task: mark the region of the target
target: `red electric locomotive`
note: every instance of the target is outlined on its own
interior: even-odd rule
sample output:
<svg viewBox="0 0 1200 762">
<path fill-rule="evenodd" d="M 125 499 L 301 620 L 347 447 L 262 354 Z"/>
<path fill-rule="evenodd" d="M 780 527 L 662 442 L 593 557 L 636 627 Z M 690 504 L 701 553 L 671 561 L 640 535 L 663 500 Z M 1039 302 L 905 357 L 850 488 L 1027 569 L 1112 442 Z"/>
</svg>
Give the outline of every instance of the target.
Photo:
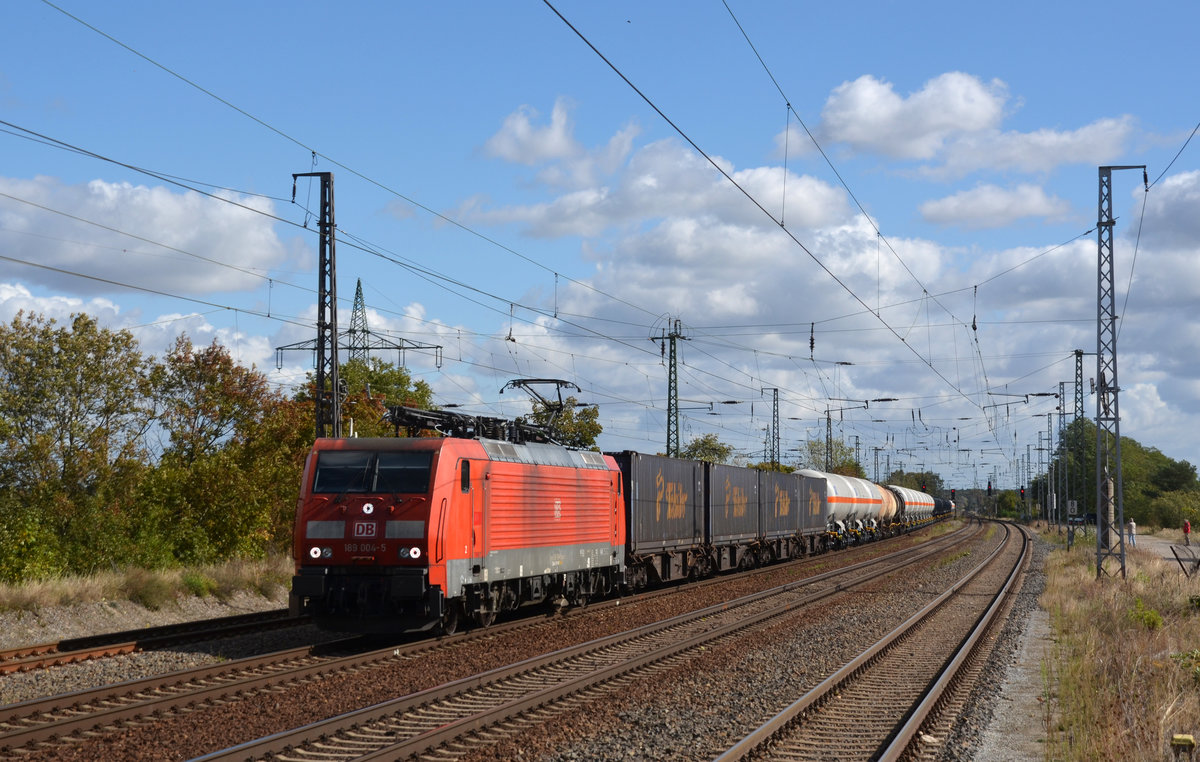
<svg viewBox="0 0 1200 762">
<path fill-rule="evenodd" d="M 294 532 L 295 571 L 290 603 L 293 614 L 310 613 L 323 628 L 356 632 L 395 632 L 427 630 L 437 626 L 452 632 L 468 614 L 477 624 L 489 625 L 497 613 L 536 603 L 574 604 L 609 593 L 623 581 L 625 557 L 622 482 L 614 460 L 599 453 L 571 450 L 554 444 L 453 437 L 318 439 L 306 461 Z"/>
<path fill-rule="evenodd" d="M 912 490 L 814 471 L 785 474 L 628 452 L 608 454 L 570 449 L 550 442 L 548 432 L 516 422 L 437 411 L 390 408 L 389 419 L 397 426 L 397 438 L 318 439 L 306 461 L 294 531 L 295 572 L 290 602 L 292 614 L 309 613 L 323 629 L 391 634 L 440 628 L 451 633 L 465 619 L 486 627 L 499 613 L 532 604 L 575 605 L 617 592 L 737 570 L 855 544 L 926 523 L 934 512 L 935 499 Z M 411 436 L 418 431 L 436 430 L 441 436 Z"/>
</svg>

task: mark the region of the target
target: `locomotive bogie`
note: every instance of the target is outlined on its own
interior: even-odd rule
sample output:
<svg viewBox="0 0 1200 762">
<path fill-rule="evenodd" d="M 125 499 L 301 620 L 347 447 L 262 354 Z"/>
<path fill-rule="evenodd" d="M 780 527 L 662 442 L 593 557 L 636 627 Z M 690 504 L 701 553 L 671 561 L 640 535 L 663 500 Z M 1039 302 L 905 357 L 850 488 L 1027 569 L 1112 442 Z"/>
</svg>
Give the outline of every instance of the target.
<svg viewBox="0 0 1200 762">
<path fill-rule="evenodd" d="M 429 630 L 440 622 L 445 612 L 442 591 L 436 586 L 429 586 L 426 571 L 398 568 L 382 571 L 363 572 L 354 568 L 334 567 L 308 567 L 299 569 L 293 580 L 289 606 L 293 615 L 310 614 L 320 626 L 328 629 L 370 633 L 385 633 L 394 631 L 396 621 L 406 622 L 408 630 L 417 631 Z"/>
</svg>

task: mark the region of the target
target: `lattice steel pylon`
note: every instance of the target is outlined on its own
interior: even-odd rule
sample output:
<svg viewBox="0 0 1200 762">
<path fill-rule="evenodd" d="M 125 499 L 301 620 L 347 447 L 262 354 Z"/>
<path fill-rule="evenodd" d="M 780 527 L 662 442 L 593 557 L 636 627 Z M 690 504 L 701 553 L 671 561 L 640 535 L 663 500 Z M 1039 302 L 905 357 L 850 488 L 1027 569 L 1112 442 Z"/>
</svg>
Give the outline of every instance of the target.
<svg viewBox="0 0 1200 762">
<path fill-rule="evenodd" d="M 1074 415 L 1072 420 L 1083 418 L 1085 414 L 1084 408 L 1083 377 L 1083 359 L 1084 353 L 1082 349 L 1075 349 L 1076 364 L 1074 406 Z"/>
<path fill-rule="evenodd" d="M 761 392 L 772 391 L 773 395 L 772 416 L 772 424 L 768 443 L 769 449 L 769 458 L 773 467 L 778 467 L 780 460 L 779 408 L 779 392 L 778 388 L 763 388 Z"/>
<path fill-rule="evenodd" d="M 1079 436 L 1074 440 L 1075 444 L 1074 453 L 1077 467 L 1074 475 L 1071 488 L 1077 501 L 1077 509 L 1082 515 L 1086 510 L 1083 503 L 1085 493 L 1086 470 L 1083 465 L 1085 458 L 1085 450 L 1083 437 Z M 1072 422 L 1085 418 L 1084 399 L 1083 370 L 1083 357 L 1093 353 L 1086 353 L 1081 349 L 1074 350 L 1076 362 L 1074 406 Z"/>
<path fill-rule="evenodd" d="M 1123 530 L 1124 524 L 1119 402 L 1120 389 L 1117 368 L 1117 315 L 1115 309 L 1115 281 L 1113 248 L 1112 175 L 1113 170 L 1142 169 L 1144 181 L 1148 192 L 1148 181 L 1145 165 L 1099 166 L 1098 239 L 1097 370 L 1096 381 L 1097 398 L 1096 411 L 1096 474 L 1097 578 L 1109 573 L 1104 562 L 1117 559 L 1121 578 L 1126 578 L 1126 559 Z"/>
<path fill-rule="evenodd" d="M 1065 390 L 1066 382 L 1059 382 L 1058 430 L 1058 438 L 1057 449 L 1059 466 L 1056 472 L 1055 484 L 1058 491 L 1056 502 L 1058 518 L 1057 525 L 1061 528 L 1066 522 L 1064 516 L 1068 515 L 1070 494 L 1070 465 L 1066 437 L 1066 404 Z"/>
<path fill-rule="evenodd" d="M 357 279 L 356 290 L 352 308 L 350 328 L 348 332 L 349 360 L 358 360 L 364 363 L 368 361 L 370 355 L 368 343 L 369 331 L 362 288 L 361 279 Z"/>
<path fill-rule="evenodd" d="M 317 316 L 315 395 L 315 424 L 317 437 L 341 438 L 341 405 L 338 368 L 338 340 L 335 238 L 333 176 L 331 172 L 293 173 L 293 201 L 295 197 L 295 180 L 300 177 L 318 177 L 321 182 L 321 195 L 319 225 L 319 272 Z"/>
<path fill-rule="evenodd" d="M 668 403 L 666 445 L 666 456 L 671 457 L 679 457 L 680 449 L 677 365 L 676 343 L 678 339 L 688 339 L 681 333 L 681 322 L 678 318 L 667 322 L 671 330 L 663 329 L 658 337 L 651 337 L 651 341 L 658 341 L 665 354 L 669 346 L 668 367 Z"/>
<path fill-rule="evenodd" d="M 341 404 L 345 391 L 339 377 L 339 351 L 346 348 L 353 360 L 356 349 L 362 349 L 364 362 L 371 348 L 393 348 L 402 352 L 407 348 L 435 350 L 437 368 L 442 367 L 441 345 L 416 344 L 401 338 L 397 340 L 372 336 L 367 328 L 360 281 L 356 293 L 349 341 L 341 344 L 337 316 L 337 292 L 333 180 L 332 172 L 293 173 L 293 202 L 296 194 L 296 180 L 300 177 L 318 177 L 321 181 L 321 195 L 317 315 L 317 335 L 314 339 L 276 347 L 277 367 L 282 367 L 282 352 L 290 350 L 314 351 L 315 357 L 315 428 L 317 437 L 341 438 L 342 423 Z M 356 318 L 361 318 L 361 327 L 356 331 Z"/>
</svg>

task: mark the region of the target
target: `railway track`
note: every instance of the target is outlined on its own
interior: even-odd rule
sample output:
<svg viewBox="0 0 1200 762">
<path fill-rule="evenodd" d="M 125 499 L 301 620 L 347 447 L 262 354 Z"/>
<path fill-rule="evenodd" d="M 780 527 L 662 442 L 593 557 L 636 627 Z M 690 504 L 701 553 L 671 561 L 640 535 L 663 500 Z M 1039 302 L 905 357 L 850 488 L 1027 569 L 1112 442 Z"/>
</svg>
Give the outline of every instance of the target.
<svg viewBox="0 0 1200 762">
<path fill-rule="evenodd" d="M 236 705 L 259 696 L 285 696 L 288 690 L 306 691 L 338 674 L 355 674 L 355 680 L 371 681 L 372 670 L 399 663 L 420 665 L 430 655 L 457 648 L 464 654 L 488 649 L 486 642 L 513 630 L 530 632 L 524 639 L 555 638 L 557 633 L 543 628 L 556 626 L 544 618 L 501 623 L 487 629 L 363 652 L 363 643 L 356 639 L 297 649 L 112 686 L 8 706 L 0 714 L 0 757 L 18 757 L 63 743 L 79 747 L 89 740 L 121 731 L 132 723 L 146 726 L 150 735 L 157 721 L 184 713 L 197 717 L 205 707 Z M 808 585 L 836 575 L 876 576 L 862 571 L 886 562 L 875 558 L 798 582 L 792 586 Z M 586 617 L 611 607 L 628 606 L 635 601 L 677 595 L 682 591 L 670 589 L 635 598 L 596 604 L 573 614 Z M 939 546 L 962 538 L 955 533 L 894 554 L 914 558 L 930 555 Z M 785 564 L 764 571 L 794 573 Z M 829 557 L 818 557 L 801 563 L 826 564 Z M 724 577 L 713 584 L 731 583 Z M 742 581 L 753 575 L 738 575 Z"/>
<path fill-rule="evenodd" d="M 0 650 L 0 675 L 64 665 L 94 659 L 164 648 L 184 643 L 230 637 L 258 631 L 298 626 L 309 623 L 309 617 L 291 617 L 286 609 L 260 612 L 76 638 L 50 643 Z"/>
<path fill-rule="evenodd" d="M 422 759 L 454 759 L 466 749 L 520 732 L 527 724 L 569 711 L 580 703 L 607 694 L 656 672 L 668 670 L 752 628 L 762 627 L 815 601 L 873 583 L 880 575 L 889 574 L 937 554 L 958 538 L 950 536 L 882 559 L 866 561 L 667 620 L 497 669 L 201 757 L 208 762 L 265 758 L 301 762 L 333 759 L 392 760 L 420 755 Z"/>
<path fill-rule="evenodd" d="M 952 720 L 967 691 L 958 689 L 980 662 L 986 634 L 999 623 L 1029 556 L 1030 539 L 1025 530 L 1006 524 L 1007 540 L 961 581 L 932 602 L 719 757 L 719 762 L 752 759 L 808 760 L 843 759 L 887 760 L 933 758 L 941 749 L 937 742 Z"/>
</svg>

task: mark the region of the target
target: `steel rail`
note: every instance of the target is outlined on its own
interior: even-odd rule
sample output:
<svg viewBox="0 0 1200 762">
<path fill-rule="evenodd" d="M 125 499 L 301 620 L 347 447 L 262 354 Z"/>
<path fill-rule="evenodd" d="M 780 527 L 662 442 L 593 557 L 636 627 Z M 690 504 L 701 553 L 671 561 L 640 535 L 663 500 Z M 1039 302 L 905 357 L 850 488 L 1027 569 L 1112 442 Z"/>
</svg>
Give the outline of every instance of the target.
<svg viewBox="0 0 1200 762">
<path fill-rule="evenodd" d="M 162 648 L 180 643 L 215 639 L 261 630 L 283 628 L 308 624 L 310 617 L 291 617 L 286 609 L 259 612 L 145 628 L 63 640 L 53 643 L 47 643 L 0 650 L 0 675 L 74 663 L 100 658 Z"/>
<path fill-rule="evenodd" d="M 971 661 L 980 657 L 983 650 L 985 636 L 993 630 L 1014 593 L 1017 582 L 1021 579 L 1032 555 L 1032 537 L 1024 527 L 1018 527 L 1024 538 L 1024 548 L 1019 561 L 1014 567 L 1001 590 L 958 651 L 951 662 L 931 687 L 908 720 L 900 729 L 893 740 L 880 756 L 880 762 L 895 762 L 913 753 L 921 735 L 929 723 L 939 715 L 949 697 L 957 687 L 965 668 Z"/>
<path fill-rule="evenodd" d="M 716 762 L 732 762 L 749 758 L 757 754 L 786 733 L 812 710 L 878 659 L 955 596 L 1005 550 L 1008 540 L 1004 541 L 985 559 L 954 585 L 856 657 L 841 667 L 811 690 L 788 706 L 718 757 Z M 1024 567 L 1027 557 L 1027 547 L 1023 547 L 1021 557 L 1015 565 L 1001 591 L 997 593 L 987 611 L 977 619 L 970 634 L 956 650 L 956 654 L 962 654 L 965 642 L 978 643 L 1004 597 L 1008 594 L 1014 579 Z M 923 723 L 919 722 L 911 728 L 906 723 L 902 729 L 910 741 Z M 880 753 L 886 753 L 894 744 L 897 735 L 893 734 Z M 945 685 L 948 680 L 944 667 L 935 683 Z M 945 665 L 958 667 L 964 662 L 957 655 Z M 925 709 L 932 709 L 938 701 L 935 697 Z M 921 693 L 927 699 L 930 688 Z M 915 716 L 910 711 L 908 719 Z M 1014 531 L 1006 526 L 1008 533 Z"/>
<path fill-rule="evenodd" d="M 289 759 L 301 759 L 302 744 L 320 742 L 322 749 L 316 756 L 328 755 L 338 735 L 356 731 L 352 747 L 377 746 L 361 752 L 359 759 L 395 759 L 420 753 L 520 714 L 701 647 L 805 606 L 815 600 L 875 582 L 879 575 L 857 575 L 863 568 L 880 567 L 889 574 L 944 551 L 944 546 L 959 541 L 957 535 L 948 535 L 921 546 L 906 549 L 886 558 L 873 559 L 733 600 L 528 660 L 298 728 L 198 757 L 198 761 L 257 759 L 274 755 Z M 564 663 L 609 649 L 626 647 L 633 641 L 659 636 L 700 621 L 702 631 L 655 647 L 614 663 L 607 663 L 549 685 L 516 689 L 503 688 L 504 681 L 519 677 L 530 681 L 537 671 L 553 666 L 565 669 Z M 456 713 L 451 709 L 438 709 L 435 725 L 394 743 L 373 742 L 364 739 L 365 727 L 373 723 L 394 726 L 400 722 L 395 716 L 422 708 L 432 713 L 431 705 L 452 700 L 489 702 L 465 694 L 483 689 L 498 693 L 512 689 L 521 695 L 498 701 L 493 699 L 486 708 Z M 770 598 L 787 595 L 823 583 L 833 583 L 820 591 L 750 615 L 741 614 L 740 609 Z M 718 618 L 729 619 L 722 625 Z"/>
</svg>

